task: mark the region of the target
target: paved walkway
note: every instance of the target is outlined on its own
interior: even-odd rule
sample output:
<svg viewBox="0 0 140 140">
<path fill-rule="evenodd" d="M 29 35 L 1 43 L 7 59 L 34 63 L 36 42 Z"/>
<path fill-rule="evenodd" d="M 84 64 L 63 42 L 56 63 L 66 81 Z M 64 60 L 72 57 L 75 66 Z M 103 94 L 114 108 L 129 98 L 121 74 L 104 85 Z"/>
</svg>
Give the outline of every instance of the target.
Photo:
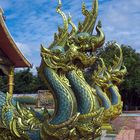
<svg viewBox="0 0 140 140">
<path fill-rule="evenodd" d="M 114 120 L 112 124 L 113 125 L 113 129 L 114 128 L 120 133 L 117 136 L 116 140 L 140 140 L 140 116 L 136 117 L 132 116 L 121 116 L 119 117 L 115 120 Z"/>
</svg>

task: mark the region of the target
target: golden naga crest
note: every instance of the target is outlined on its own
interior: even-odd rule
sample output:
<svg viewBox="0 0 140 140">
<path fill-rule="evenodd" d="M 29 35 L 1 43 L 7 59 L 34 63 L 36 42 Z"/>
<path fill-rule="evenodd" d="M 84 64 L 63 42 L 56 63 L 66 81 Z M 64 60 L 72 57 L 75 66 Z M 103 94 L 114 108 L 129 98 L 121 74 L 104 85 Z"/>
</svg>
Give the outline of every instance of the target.
<svg viewBox="0 0 140 140">
<path fill-rule="evenodd" d="M 42 62 L 40 67 L 39 72 L 42 78 L 50 88 L 54 96 L 56 109 L 55 108 L 55 113 L 48 123 L 47 128 L 44 124 L 43 131 L 45 134 L 44 139 L 50 138 L 74 140 L 84 139 L 94 139 L 100 136 L 102 129 L 109 129 L 103 125 L 108 124 L 114 119 L 120 115 L 122 111 L 122 103 L 120 94 L 117 85 L 120 84 L 123 79 L 123 77 L 126 73 L 126 69 L 123 63 L 123 57 L 121 47 L 116 43 L 111 43 L 110 46 L 116 47 L 119 51 L 119 56 L 115 55 L 115 59 L 113 61 L 113 65 L 109 67 L 106 67 L 104 60 L 96 55 L 96 50 L 102 46 L 105 41 L 105 37 L 104 33 L 102 29 L 101 21 L 98 21 L 97 25 L 95 26 L 98 13 L 98 0 L 94 0 L 92 7 L 90 11 L 86 9 L 85 3 L 83 3 L 82 8 L 82 13 L 85 17 L 84 22 L 79 22 L 78 27 L 72 22 L 72 18 L 69 14 L 67 18 L 67 16 L 62 10 L 62 4 L 60 0 L 58 6 L 56 10 L 62 17 L 64 22 L 63 27 L 58 27 L 58 33 L 54 33 L 54 40 L 48 48 L 41 46 L 41 50 Z M 91 75 L 91 84 L 88 83 L 85 78 L 86 69 L 91 67 L 97 62 L 97 66 Z M 62 110 L 69 110 L 70 114 L 65 116 L 62 112 Z M 61 86 L 65 89 L 69 90 L 68 92 L 62 91 Z M 96 28 L 96 35 L 93 35 L 93 29 Z M 61 102 L 69 104 L 68 106 L 62 105 Z M 59 88 L 61 89 L 60 93 L 56 90 Z M 69 27 L 71 27 L 71 31 L 69 31 Z M 67 94 L 68 98 L 64 97 Z M 52 77 L 47 75 L 53 75 Z M 63 111 L 67 114 L 68 112 Z"/>
</svg>

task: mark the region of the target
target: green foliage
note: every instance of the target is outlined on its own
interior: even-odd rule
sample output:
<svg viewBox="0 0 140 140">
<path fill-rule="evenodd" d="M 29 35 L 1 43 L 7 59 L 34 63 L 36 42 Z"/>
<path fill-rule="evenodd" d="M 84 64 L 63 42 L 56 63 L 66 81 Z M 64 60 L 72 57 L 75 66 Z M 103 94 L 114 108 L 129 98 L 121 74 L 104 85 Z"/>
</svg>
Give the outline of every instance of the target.
<svg viewBox="0 0 140 140">
<path fill-rule="evenodd" d="M 44 83 L 40 78 L 38 75 L 33 75 L 33 73 L 29 70 L 31 69 L 24 69 L 26 70 L 19 71 L 15 73 L 15 88 L 14 92 L 17 93 L 34 93 L 38 91 L 36 90 L 40 90 L 47 89 L 46 85 Z"/>
<path fill-rule="evenodd" d="M 19 93 L 35 93 L 39 90 L 49 89 L 47 87 L 38 75 L 33 75 L 33 72 L 32 74 L 31 69 L 27 68 L 29 69 L 25 69 L 18 71 L 16 71 L 14 77 L 14 93 L 18 94 Z M 8 77 L 6 76 L 1 76 L 0 79 L 0 90 L 4 92 L 7 92 L 8 90 Z"/>
<path fill-rule="evenodd" d="M 132 47 L 124 45 L 121 45 L 122 50 L 123 54 L 123 62 L 127 69 L 127 74 L 124 78 L 124 80 L 122 84 L 119 87 L 120 92 L 122 96 L 122 99 L 124 103 L 124 109 L 135 109 L 136 105 L 140 107 L 140 101 L 139 103 L 140 97 L 140 53 L 136 52 Z M 104 60 L 106 67 L 112 66 L 113 65 L 113 61 L 115 57 L 115 55 L 119 56 L 119 52 L 118 48 L 117 48 L 112 45 L 114 43 L 112 42 L 108 42 L 105 46 L 100 48 L 97 50 L 95 55 L 104 59 Z M 85 77 L 87 81 L 91 86 L 92 83 L 91 74 L 93 74 L 93 71 L 97 69 L 98 62 L 96 62 L 93 66 L 86 70 L 85 75 Z"/>
<path fill-rule="evenodd" d="M 140 106 L 140 101 L 139 103 L 140 97 L 140 53 L 136 52 L 132 47 L 124 45 L 121 45 L 122 51 L 123 52 L 124 64 L 126 67 L 128 72 L 123 82 L 120 86 L 120 91 L 122 95 L 122 98 L 124 102 L 124 106 L 130 107 L 128 108 L 130 109 L 135 109 L 132 107 L 136 106 Z M 108 42 L 104 48 L 100 48 L 100 50 L 98 50 L 98 54 L 96 55 L 100 55 L 103 59 L 104 58 L 105 63 L 107 67 L 110 65 L 112 65 L 112 62 L 115 54 L 119 55 L 118 49 L 114 49 L 116 48 L 112 46 Z"/>
<path fill-rule="evenodd" d="M 5 92 L 9 91 L 8 90 L 8 84 L 7 86 L 8 82 L 7 76 L 1 76 L 0 79 L 0 91 Z"/>
</svg>

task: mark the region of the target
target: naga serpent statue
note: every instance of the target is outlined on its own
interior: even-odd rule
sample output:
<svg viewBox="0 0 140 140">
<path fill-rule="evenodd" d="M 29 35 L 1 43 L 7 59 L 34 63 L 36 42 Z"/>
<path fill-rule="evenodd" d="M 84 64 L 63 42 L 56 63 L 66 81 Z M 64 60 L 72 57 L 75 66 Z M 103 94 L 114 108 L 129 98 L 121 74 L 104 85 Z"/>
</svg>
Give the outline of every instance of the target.
<svg viewBox="0 0 140 140">
<path fill-rule="evenodd" d="M 96 55 L 95 51 L 105 43 L 105 36 L 101 26 L 101 22 L 100 20 L 96 26 L 96 35 L 92 34 L 94 29 L 98 11 L 98 0 L 94 0 L 91 12 L 87 10 L 85 4 L 82 5 L 82 13 L 85 17 L 83 23 L 79 22 L 78 29 L 74 24 L 70 15 L 67 17 L 61 9 L 62 5 L 60 0 L 56 11 L 62 16 L 64 23 L 63 27 L 58 27 L 58 33 L 54 33 L 54 40 L 48 48 L 44 48 L 41 44 L 41 54 L 42 60 L 38 71 L 41 77 L 45 82 L 53 94 L 55 103 L 55 109 L 54 113 L 51 117 L 46 108 L 42 114 L 21 104 L 8 93 L 6 94 L 0 92 L 0 127 L 0 139 L 7 140 L 13 140 L 17 139 L 22 140 L 83 140 L 91 140 L 100 137 L 103 124 L 108 123 L 120 115 L 122 111 L 122 103 L 118 88 L 117 87 L 123 79 L 123 77 L 126 73 L 126 69 L 122 62 L 123 60 L 122 51 L 120 47 L 117 43 L 111 44 L 119 50 L 119 56 L 115 56 L 112 66 L 106 67 L 104 60 Z M 86 69 L 90 67 L 97 62 L 98 66 L 91 74 L 92 84 L 89 84 L 86 80 L 85 75 Z M 71 26 L 71 31 L 69 31 L 69 26 Z"/>
</svg>

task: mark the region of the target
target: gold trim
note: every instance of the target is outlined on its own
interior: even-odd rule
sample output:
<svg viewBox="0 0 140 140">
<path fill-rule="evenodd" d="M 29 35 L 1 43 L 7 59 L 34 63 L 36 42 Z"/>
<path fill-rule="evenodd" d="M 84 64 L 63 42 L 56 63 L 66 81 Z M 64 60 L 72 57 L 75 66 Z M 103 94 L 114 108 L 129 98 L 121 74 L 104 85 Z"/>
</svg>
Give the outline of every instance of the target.
<svg viewBox="0 0 140 140">
<path fill-rule="evenodd" d="M 9 87 L 8 91 L 11 96 L 13 94 L 14 84 L 14 68 L 12 67 L 11 66 L 10 71 L 8 77 L 9 81 L 8 82 L 8 89 Z"/>
</svg>

